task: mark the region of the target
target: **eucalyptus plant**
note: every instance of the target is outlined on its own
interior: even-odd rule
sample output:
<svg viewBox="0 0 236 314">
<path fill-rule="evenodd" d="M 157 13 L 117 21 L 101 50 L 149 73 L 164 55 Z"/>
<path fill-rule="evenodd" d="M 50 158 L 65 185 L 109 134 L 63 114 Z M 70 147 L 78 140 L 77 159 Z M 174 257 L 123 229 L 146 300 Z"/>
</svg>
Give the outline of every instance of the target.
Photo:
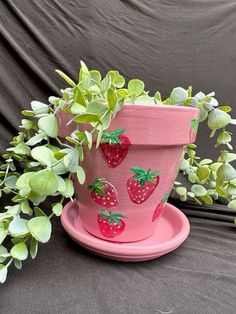
<svg viewBox="0 0 236 314">
<path fill-rule="evenodd" d="M 125 103 L 160 105 L 168 105 L 191 106 L 199 108 L 201 113 L 199 120 L 193 119 L 190 124 L 196 132 L 200 122 L 207 120 L 208 126 L 211 131 L 210 136 L 214 137 L 217 132 L 216 145 L 219 149 L 219 158 L 215 161 L 208 159 L 201 160 L 195 154 L 196 145 L 192 144 L 186 146 L 185 152 L 179 168 L 192 184 L 190 192 L 180 182 L 175 182 L 173 190 L 183 201 L 190 199 L 198 203 L 210 204 L 215 200 L 220 200 L 231 208 L 236 208 L 236 171 L 230 163 L 236 159 L 236 154 L 232 153 L 231 133 L 225 129 L 230 124 L 236 123 L 229 113 L 232 109 L 228 106 L 219 106 L 214 93 L 205 95 L 201 92 L 193 96 L 191 86 L 186 90 L 180 87 L 174 88 L 167 99 L 163 99 L 158 90 L 153 97 L 146 91 L 144 83 L 138 79 L 131 79 L 125 88 L 125 78 L 117 71 L 111 70 L 103 77 L 98 70 L 89 70 L 82 61 L 77 83 L 61 71 L 55 70 L 67 83 L 68 87 L 60 90 L 60 97 L 50 96 L 47 104 L 37 101 L 31 101 L 31 110 L 22 110 L 23 117 L 21 122 L 20 131 L 12 140 L 6 153 L 2 155 L 3 162 L 0 167 L 0 194 L 8 194 L 9 203 L 0 214 L 0 283 L 6 281 L 9 265 L 14 264 L 16 268 L 21 269 L 23 263 L 29 256 L 33 259 L 36 257 L 39 243 L 45 243 L 49 241 L 52 229 L 51 217 L 61 215 L 64 201 L 74 196 L 74 188 L 71 176 L 76 175 L 80 184 L 84 184 L 86 174 L 81 164 L 84 158 L 84 149 L 91 150 L 94 144 L 98 148 L 103 133 L 109 126 L 111 121 L 121 109 Z M 64 140 L 59 137 L 57 116 L 60 111 L 71 113 L 70 123 L 76 123 L 77 129 Z M 52 204 L 50 213 L 44 211 L 43 202 L 49 197 L 54 200 Z M 81 129 L 81 125 L 86 125 L 86 130 Z"/>
</svg>

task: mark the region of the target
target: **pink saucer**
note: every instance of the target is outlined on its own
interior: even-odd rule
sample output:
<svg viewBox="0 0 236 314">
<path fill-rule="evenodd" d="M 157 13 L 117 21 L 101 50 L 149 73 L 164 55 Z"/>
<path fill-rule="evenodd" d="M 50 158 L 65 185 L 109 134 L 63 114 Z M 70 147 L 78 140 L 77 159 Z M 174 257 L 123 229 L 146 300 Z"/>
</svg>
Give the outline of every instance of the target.
<svg viewBox="0 0 236 314">
<path fill-rule="evenodd" d="M 61 217 L 62 224 L 65 230 L 73 240 L 90 251 L 104 257 L 111 259 L 122 261 L 144 261 L 154 259 L 172 251 L 181 245 L 188 236 L 190 228 L 188 220 L 182 212 L 172 205 L 167 203 L 163 214 L 160 218 L 156 225 L 156 230 L 152 236 L 144 240 L 130 243 L 116 243 L 105 241 L 94 236 L 87 232 L 83 227 L 81 223 L 76 201 L 67 203 L 63 210 Z"/>
</svg>

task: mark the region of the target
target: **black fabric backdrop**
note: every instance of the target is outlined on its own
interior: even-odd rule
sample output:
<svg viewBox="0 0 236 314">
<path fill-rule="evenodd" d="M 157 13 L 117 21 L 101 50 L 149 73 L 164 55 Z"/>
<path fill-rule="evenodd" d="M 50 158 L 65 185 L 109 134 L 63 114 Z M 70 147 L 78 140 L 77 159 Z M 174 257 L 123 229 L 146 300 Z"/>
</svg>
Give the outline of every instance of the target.
<svg viewBox="0 0 236 314">
<path fill-rule="evenodd" d="M 193 86 L 194 90 L 208 92 L 214 90 L 220 103 L 232 105 L 235 116 L 236 46 L 236 2 L 232 0 L 130 0 L 123 1 L 106 0 L 0 0 L 0 119 L 1 135 L 0 139 L 1 151 L 5 149 L 13 134 L 16 134 L 20 119 L 20 110 L 29 107 L 32 100 L 46 101 L 50 95 L 56 95 L 59 89 L 65 86 L 53 69 L 60 68 L 76 79 L 80 59 L 84 60 L 89 67 L 96 68 L 104 72 L 111 68 L 117 69 L 128 78 L 138 77 L 145 81 L 147 89 L 153 92 L 158 89 L 166 96 L 174 86 Z M 55 221 L 55 229 L 52 242 L 41 249 L 37 261 L 29 261 L 21 272 L 13 270 L 6 285 L 0 287 L 0 313 L 158 313 L 158 310 L 176 313 L 235 313 L 235 287 L 236 283 L 235 270 L 235 230 L 220 222 L 191 218 L 192 231 L 186 243 L 179 250 L 152 262 L 137 264 L 125 264 L 107 261 L 89 254 L 72 243 L 66 236 L 59 223 Z M 216 151 L 211 148 L 208 129 L 204 126 L 200 129 L 197 142 L 199 146 L 198 150 L 201 156 L 216 156 Z"/>
</svg>

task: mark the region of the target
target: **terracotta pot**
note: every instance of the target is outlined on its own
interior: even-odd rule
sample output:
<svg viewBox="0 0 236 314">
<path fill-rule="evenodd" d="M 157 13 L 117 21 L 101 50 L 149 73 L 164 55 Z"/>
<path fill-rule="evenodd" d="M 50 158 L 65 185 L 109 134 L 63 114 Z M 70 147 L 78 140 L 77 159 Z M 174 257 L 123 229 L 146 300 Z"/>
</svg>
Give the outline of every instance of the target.
<svg viewBox="0 0 236 314">
<path fill-rule="evenodd" d="M 124 134 L 131 144 L 125 147 L 123 153 L 118 152 L 121 160 L 120 164 L 111 167 L 112 162 L 110 157 L 113 152 L 107 147 L 85 151 L 85 158 L 82 164 L 86 172 L 86 183 L 82 186 L 75 181 L 80 216 L 83 226 L 87 231 L 95 236 L 108 241 L 121 242 L 132 242 L 144 239 L 152 235 L 164 208 L 166 197 L 170 192 L 175 179 L 183 151 L 185 145 L 195 141 L 196 133 L 191 126 L 191 119 L 199 119 L 199 110 L 194 108 L 178 106 L 156 105 L 134 105 L 126 104 L 111 123 L 109 130 L 125 129 Z M 142 185 L 132 177 L 136 174 L 131 171 L 131 167 L 138 167 L 152 172 L 159 170 L 159 174 L 153 177 L 153 182 L 147 181 Z M 97 178 L 104 178 L 103 183 L 106 187 L 108 195 L 104 195 L 99 198 L 87 188 Z M 74 129 L 74 125 L 65 126 L 67 121 L 71 118 L 68 114 L 62 113 L 59 118 L 60 130 L 60 136 L 69 135 Z M 114 215 L 109 219 L 109 213 Z"/>
</svg>

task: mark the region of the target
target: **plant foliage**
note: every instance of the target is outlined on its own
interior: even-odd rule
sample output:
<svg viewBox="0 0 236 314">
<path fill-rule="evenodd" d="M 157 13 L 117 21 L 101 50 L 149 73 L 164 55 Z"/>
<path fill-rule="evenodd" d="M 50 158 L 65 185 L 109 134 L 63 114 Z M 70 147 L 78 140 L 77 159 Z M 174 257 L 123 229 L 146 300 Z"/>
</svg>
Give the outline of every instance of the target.
<svg viewBox="0 0 236 314">
<path fill-rule="evenodd" d="M 220 150 L 218 159 L 214 161 L 197 157 L 195 151 L 196 145 L 192 144 L 187 146 L 179 168 L 188 179 L 192 186 L 189 191 L 176 181 L 173 190 L 183 202 L 189 198 L 198 203 L 210 204 L 215 200 L 220 199 L 231 208 L 236 208 L 236 171 L 230 163 L 236 159 L 236 154 L 232 153 L 231 138 L 231 133 L 226 129 L 229 124 L 235 124 L 236 120 L 232 119 L 229 113 L 232 109 L 228 106 L 219 106 L 214 93 L 206 94 L 200 92 L 193 96 L 191 86 L 186 90 L 180 87 L 174 88 L 167 99 L 162 99 L 161 93 L 157 91 L 154 96 L 150 96 L 145 90 L 145 85 L 140 79 L 131 79 L 125 88 L 125 78 L 117 71 L 110 71 L 103 77 L 98 70 L 89 70 L 82 61 L 77 83 L 61 71 L 55 70 L 67 83 L 69 87 L 62 89 L 60 97 L 50 96 L 47 104 L 37 101 L 31 101 L 31 110 L 24 110 L 19 133 L 13 138 L 7 151 L 2 157 L 4 161 L 0 167 L 0 194 L 9 194 L 9 203 L 0 214 L 0 282 L 3 283 L 6 279 L 9 266 L 13 263 L 19 270 L 22 266 L 22 262 L 30 256 L 34 259 L 37 254 L 38 244 L 49 242 L 52 230 L 51 219 L 53 215 L 60 216 L 64 200 L 73 198 L 74 190 L 71 175 L 77 176 L 79 183 L 84 184 L 86 174 L 80 163 L 83 159 L 85 148 L 91 149 L 94 144 L 98 148 L 103 133 L 109 126 L 111 121 L 123 106 L 124 102 L 137 104 L 193 106 L 201 110 L 200 120 L 191 120 L 192 128 L 196 131 L 200 122 L 207 120 L 211 138 L 216 135 L 216 145 Z M 57 114 L 61 111 L 71 113 L 73 117 L 70 122 L 76 123 L 78 127 L 64 142 L 59 138 Z M 42 203 L 50 196 L 55 199 L 51 208 L 51 213 L 45 213 Z M 82 124 L 89 125 L 85 131 L 79 130 Z"/>
</svg>

